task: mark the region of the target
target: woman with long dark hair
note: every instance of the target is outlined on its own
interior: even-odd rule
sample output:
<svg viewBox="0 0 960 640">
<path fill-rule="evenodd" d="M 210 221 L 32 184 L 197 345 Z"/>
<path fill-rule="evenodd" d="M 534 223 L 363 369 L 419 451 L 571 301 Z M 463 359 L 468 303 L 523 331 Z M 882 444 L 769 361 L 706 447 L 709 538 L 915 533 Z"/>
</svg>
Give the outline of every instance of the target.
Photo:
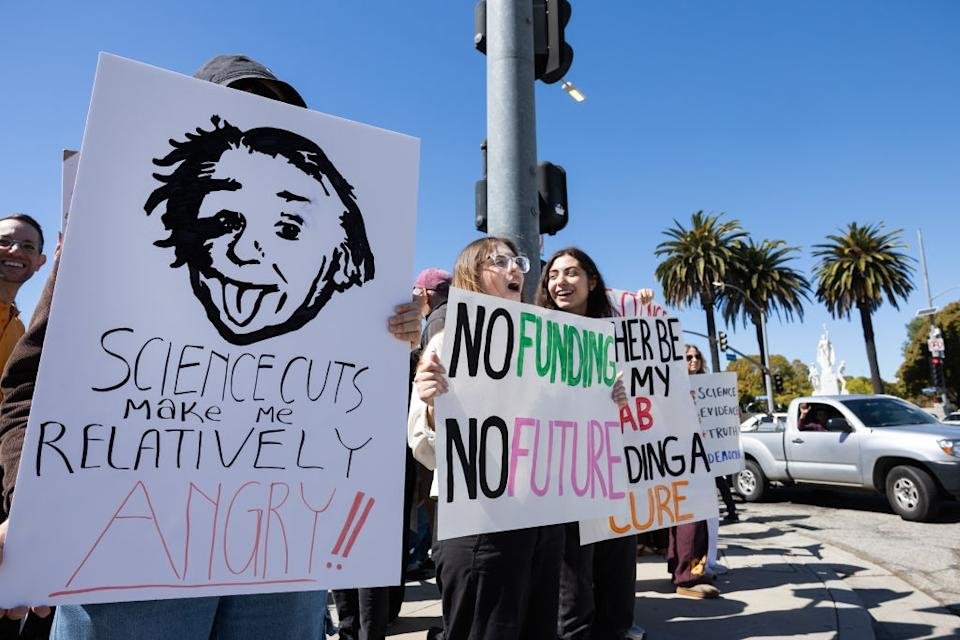
<svg viewBox="0 0 960 640">
<path fill-rule="evenodd" d="M 633 625 L 635 594 L 637 537 L 632 535 L 580 546 L 578 522 L 565 524 L 565 538 L 563 560 L 560 571 L 560 587 L 557 633 L 559 640 L 623 640 Z M 606 318 L 614 315 L 607 297 L 605 283 L 594 261 L 582 250 L 571 246 L 556 252 L 547 262 L 542 272 L 537 298 L 538 306 L 594 318 Z M 620 385 L 618 403 L 627 401 Z"/>
</svg>

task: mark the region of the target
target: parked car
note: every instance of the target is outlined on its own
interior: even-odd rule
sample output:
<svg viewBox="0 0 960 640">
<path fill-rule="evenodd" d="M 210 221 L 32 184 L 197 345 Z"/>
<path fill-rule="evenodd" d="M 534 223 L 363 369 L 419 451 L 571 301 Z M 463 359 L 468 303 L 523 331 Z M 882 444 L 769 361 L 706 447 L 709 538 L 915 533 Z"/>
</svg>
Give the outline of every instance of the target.
<svg viewBox="0 0 960 640">
<path fill-rule="evenodd" d="M 960 412 L 954 412 L 945 416 L 942 421 L 943 423 L 960 425 Z"/>
<path fill-rule="evenodd" d="M 759 501 L 767 492 L 771 482 L 828 485 L 867 488 L 885 495 L 893 510 L 906 520 L 926 521 L 935 516 L 944 498 L 960 499 L 960 434 L 955 427 L 944 425 L 915 405 L 891 396 L 843 395 L 798 398 L 791 402 L 784 427 L 761 423 L 757 431 L 744 433 L 742 439 L 746 468 L 738 474 L 735 489 L 748 501 Z"/>
<path fill-rule="evenodd" d="M 741 423 L 740 428 L 741 432 L 746 432 L 757 431 L 758 429 L 765 430 L 771 430 L 766 428 L 769 424 L 774 426 L 779 425 L 781 429 L 786 424 L 787 413 L 774 413 L 773 415 L 761 413 L 750 416 Z"/>
</svg>

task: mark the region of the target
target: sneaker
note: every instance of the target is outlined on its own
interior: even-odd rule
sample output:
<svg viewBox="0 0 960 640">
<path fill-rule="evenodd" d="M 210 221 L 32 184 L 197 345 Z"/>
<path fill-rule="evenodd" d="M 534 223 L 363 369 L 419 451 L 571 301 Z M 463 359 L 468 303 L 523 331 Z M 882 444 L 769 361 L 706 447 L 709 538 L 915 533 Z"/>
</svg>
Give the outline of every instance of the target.
<svg viewBox="0 0 960 640">
<path fill-rule="evenodd" d="M 646 634 L 645 629 L 637 625 L 633 625 L 627 632 L 625 636 L 624 635 L 624 640 L 645 640 Z"/>
<path fill-rule="evenodd" d="M 730 513 L 723 518 L 723 523 L 727 524 L 739 522 L 740 519 L 737 513 Z"/>
<path fill-rule="evenodd" d="M 688 597 L 700 599 L 710 599 L 719 597 L 720 593 L 719 589 L 713 585 L 702 583 L 687 587 L 678 586 L 676 589 L 676 594 Z"/>
</svg>

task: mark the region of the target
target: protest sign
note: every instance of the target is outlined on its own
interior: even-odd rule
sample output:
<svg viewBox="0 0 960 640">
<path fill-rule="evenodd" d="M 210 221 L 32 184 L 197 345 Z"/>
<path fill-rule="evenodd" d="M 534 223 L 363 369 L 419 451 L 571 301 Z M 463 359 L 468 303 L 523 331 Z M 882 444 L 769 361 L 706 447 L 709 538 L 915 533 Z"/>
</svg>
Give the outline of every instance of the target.
<svg viewBox="0 0 960 640">
<path fill-rule="evenodd" d="M 61 192 L 62 199 L 61 218 L 61 225 L 60 229 L 61 233 L 65 229 L 69 213 L 69 209 L 75 185 L 76 174 L 80 158 L 78 151 L 64 149 L 62 153 Z"/>
<path fill-rule="evenodd" d="M 452 288 L 448 304 L 441 358 L 448 374 L 449 392 L 436 399 L 436 445 L 439 487 L 439 539 L 566 522 L 606 514 L 624 495 L 625 476 L 617 408 L 610 395 L 617 377 L 611 323 Z"/>
<path fill-rule="evenodd" d="M 419 144 L 417 140 L 103 54 L 98 67 L 32 409 L 30 415 L 0 575 L 0 605 L 84 603 L 392 584 L 399 580 L 408 347 L 386 333 L 385 320 L 412 277 Z"/>
<path fill-rule="evenodd" d="M 714 481 L 691 395 L 690 379 L 685 364 L 683 332 L 678 319 L 671 317 L 657 303 L 641 304 L 632 293 L 608 289 L 608 296 L 616 313 L 627 313 L 614 322 L 614 343 L 618 367 L 622 372 L 629 405 L 620 411 L 624 448 L 623 456 L 628 476 L 627 497 L 605 518 L 580 521 L 580 544 L 658 529 L 718 516 Z"/>
<path fill-rule="evenodd" d="M 739 400 L 736 373 L 730 372 L 697 375 L 690 378 L 693 396 L 700 423 L 700 428 L 712 474 L 717 477 L 737 473 L 743 469 L 744 465 L 740 435 L 740 421 Z"/>
</svg>

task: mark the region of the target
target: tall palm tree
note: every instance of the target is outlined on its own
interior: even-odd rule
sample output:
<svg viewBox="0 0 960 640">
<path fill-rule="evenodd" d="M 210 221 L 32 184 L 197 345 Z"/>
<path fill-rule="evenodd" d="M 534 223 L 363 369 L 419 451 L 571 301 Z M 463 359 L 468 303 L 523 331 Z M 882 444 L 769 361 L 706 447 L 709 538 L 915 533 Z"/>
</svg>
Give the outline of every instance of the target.
<svg viewBox="0 0 960 640">
<path fill-rule="evenodd" d="M 883 224 L 861 226 L 851 222 L 841 235 L 829 235 L 827 243 L 815 245 L 813 255 L 821 259 L 814 268 L 814 275 L 818 281 L 816 293 L 817 299 L 824 303 L 833 317 L 850 317 L 853 307 L 859 310 L 864 336 L 874 392 L 884 393 L 877 361 L 876 348 L 871 315 L 879 308 L 885 297 L 894 308 L 898 308 L 898 299 L 905 299 L 912 290 L 913 258 L 898 250 L 907 247 L 900 239 L 902 229 L 884 233 Z"/>
<path fill-rule="evenodd" d="M 727 281 L 739 287 L 756 306 L 744 299 L 743 295 L 733 290 L 724 295 L 721 305 L 724 321 L 729 326 L 741 318 L 745 327 L 749 320 L 754 325 L 760 350 L 760 361 L 765 363 L 763 337 L 761 329 L 761 312 L 766 321 L 772 311 L 781 319 L 792 320 L 795 313 L 801 321 L 803 317 L 803 301 L 809 301 L 810 283 L 805 276 L 786 264 L 799 249 L 787 246 L 784 240 L 765 240 L 758 246 L 751 237 L 746 243 L 740 243 L 735 250 L 737 257 L 728 271 Z"/>
<path fill-rule="evenodd" d="M 715 372 L 721 370 L 717 345 L 714 306 L 717 296 L 713 282 L 724 280 L 731 265 L 736 259 L 735 249 L 746 234 L 737 220 L 721 221 L 722 214 L 714 215 L 698 211 L 692 215 L 689 230 L 675 219 L 673 227 L 663 232 L 669 238 L 657 246 L 655 255 L 665 257 L 657 268 L 655 274 L 663 289 L 666 302 L 674 306 L 684 307 L 698 300 L 706 314 L 712 368 Z"/>
</svg>

